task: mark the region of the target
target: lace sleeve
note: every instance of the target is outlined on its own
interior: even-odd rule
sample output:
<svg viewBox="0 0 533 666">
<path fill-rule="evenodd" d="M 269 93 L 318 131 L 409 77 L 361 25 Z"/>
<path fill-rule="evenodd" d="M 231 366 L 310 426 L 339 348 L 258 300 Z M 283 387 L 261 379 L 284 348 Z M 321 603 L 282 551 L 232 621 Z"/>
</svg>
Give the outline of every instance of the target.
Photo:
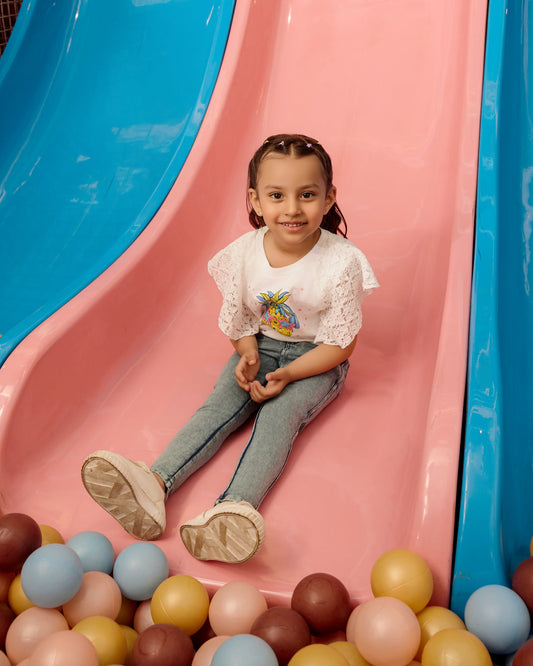
<svg viewBox="0 0 533 666">
<path fill-rule="evenodd" d="M 255 335 L 259 329 L 259 322 L 254 314 L 243 302 L 243 286 L 242 282 L 243 262 L 247 244 L 246 234 L 216 254 L 208 263 L 208 271 L 215 281 L 223 300 L 219 316 L 219 326 L 223 333 L 231 339 L 235 340 L 248 335 Z"/>
<path fill-rule="evenodd" d="M 344 252 L 338 252 L 330 265 L 324 268 L 323 272 L 327 277 L 324 283 L 325 295 L 325 307 L 321 314 L 319 328 L 314 342 L 347 347 L 358 333 L 362 325 L 362 311 L 361 306 L 364 298 L 379 286 L 369 263 L 363 253 L 353 246 L 353 250 L 349 254 L 348 258 Z"/>
</svg>

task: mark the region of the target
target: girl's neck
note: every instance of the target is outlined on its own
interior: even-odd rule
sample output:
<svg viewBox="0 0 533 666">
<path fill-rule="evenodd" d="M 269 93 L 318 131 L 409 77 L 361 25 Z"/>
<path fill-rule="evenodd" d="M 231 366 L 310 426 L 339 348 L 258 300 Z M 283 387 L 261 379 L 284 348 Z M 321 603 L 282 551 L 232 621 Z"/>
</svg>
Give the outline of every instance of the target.
<svg viewBox="0 0 533 666">
<path fill-rule="evenodd" d="M 263 246 L 266 258 L 269 264 L 272 268 L 281 268 L 296 263 L 310 252 L 314 247 L 320 238 L 321 232 L 319 227 L 310 239 L 308 243 L 297 245 L 293 247 L 281 247 L 276 243 L 272 234 L 267 230 L 263 239 Z"/>
</svg>

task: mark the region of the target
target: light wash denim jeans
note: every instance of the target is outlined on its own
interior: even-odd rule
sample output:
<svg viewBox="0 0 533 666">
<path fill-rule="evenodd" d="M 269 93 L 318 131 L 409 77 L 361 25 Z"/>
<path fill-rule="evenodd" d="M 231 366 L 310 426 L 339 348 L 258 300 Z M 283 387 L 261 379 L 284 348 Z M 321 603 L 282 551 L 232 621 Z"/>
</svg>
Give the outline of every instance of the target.
<svg viewBox="0 0 533 666">
<path fill-rule="evenodd" d="M 349 367 L 348 360 L 324 373 L 288 384 L 278 396 L 259 404 L 252 401 L 248 393 L 238 386 L 234 372 L 240 356 L 235 352 L 228 361 L 207 400 L 176 435 L 150 468 L 164 479 L 168 495 L 176 490 L 217 452 L 227 437 L 256 413 L 255 420 L 251 436 L 239 460 L 229 485 L 217 500 L 248 501 L 256 510 L 283 470 L 296 436 L 318 413 L 338 396 L 343 386 Z M 284 366 L 315 347 L 313 343 L 280 341 L 261 335 L 257 335 L 261 367 L 256 378 L 263 384 L 267 373 Z"/>
</svg>

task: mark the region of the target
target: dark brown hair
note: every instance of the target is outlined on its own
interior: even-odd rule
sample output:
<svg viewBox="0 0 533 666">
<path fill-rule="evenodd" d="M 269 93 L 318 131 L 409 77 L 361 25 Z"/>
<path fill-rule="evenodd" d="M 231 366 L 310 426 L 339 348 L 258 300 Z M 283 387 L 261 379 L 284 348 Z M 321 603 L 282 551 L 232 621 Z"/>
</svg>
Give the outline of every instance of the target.
<svg viewBox="0 0 533 666">
<path fill-rule="evenodd" d="M 248 188 L 256 189 L 258 172 L 261 162 L 267 155 L 274 153 L 294 157 L 303 157 L 314 154 L 319 160 L 322 166 L 326 183 L 326 192 L 330 189 L 333 183 L 333 173 L 331 160 L 328 154 L 319 142 L 312 138 L 301 134 L 277 134 L 267 138 L 254 154 L 249 164 L 248 171 Z M 344 217 L 336 201 L 323 218 L 320 226 L 328 231 L 347 237 L 347 225 Z M 266 225 L 263 220 L 254 210 L 248 197 L 247 205 L 250 224 L 257 229 Z"/>
</svg>

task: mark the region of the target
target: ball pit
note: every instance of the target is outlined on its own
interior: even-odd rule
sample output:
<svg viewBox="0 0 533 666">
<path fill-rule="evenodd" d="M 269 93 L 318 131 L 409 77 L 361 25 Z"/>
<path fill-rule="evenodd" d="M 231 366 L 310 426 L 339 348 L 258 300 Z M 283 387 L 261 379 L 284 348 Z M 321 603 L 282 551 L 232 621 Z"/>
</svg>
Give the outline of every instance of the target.
<svg viewBox="0 0 533 666">
<path fill-rule="evenodd" d="M 21 575 L 21 583 L 23 592 L 32 603 L 43 608 L 55 608 L 67 602 L 74 596 L 81 586 L 83 575 L 83 567 L 80 559 L 77 554 L 65 545 L 59 544 L 49 544 L 39 548 L 31 553 L 22 566 Z"/>
<path fill-rule="evenodd" d="M 316 573 L 305 576 L 296 586 L 291 597 L 291 607 L 302 615 L 309 625 L 312 631 L 317 634 L 328 634 L 345 628 L 349 616 L 352 610 L 348 591 L 342 582 L 334 576 L 326 573 Z"/>
<path fill-rule="evenodd" d="M 113 575 L 119 586 L 123 595 L 128 598 L 137 601 L 149 600 L 156 589 L 169 575 L 169 566 L 167 558 L 163 551 L 155 544 L 148 542 L 139 542 L 130 545 L 120 552 L 115 561 Z"/>
<path fill-rule="evenodd" d="M 233 581 L 224 585 L 216 591 L 211 600 L 208 613 L 209 621 L 214 632 L 218 635 L 224 635 L 249 634 L 254 621 L 267 609 L 266 599 L 258 589 L 249 583 L 242 581 Z"/>
<path fill-rule="evenodd" d="M 98 532 L 92 531 L 83 531 L 73 536 L 67 540 L 66 545 L 77 553 L 83 565 L 84 572 L 93 571 L 100 571 L 108 574 L 112 573 L 115 557 L 114 549 L 109 539 L 104 535 Z"/>
</svg>

